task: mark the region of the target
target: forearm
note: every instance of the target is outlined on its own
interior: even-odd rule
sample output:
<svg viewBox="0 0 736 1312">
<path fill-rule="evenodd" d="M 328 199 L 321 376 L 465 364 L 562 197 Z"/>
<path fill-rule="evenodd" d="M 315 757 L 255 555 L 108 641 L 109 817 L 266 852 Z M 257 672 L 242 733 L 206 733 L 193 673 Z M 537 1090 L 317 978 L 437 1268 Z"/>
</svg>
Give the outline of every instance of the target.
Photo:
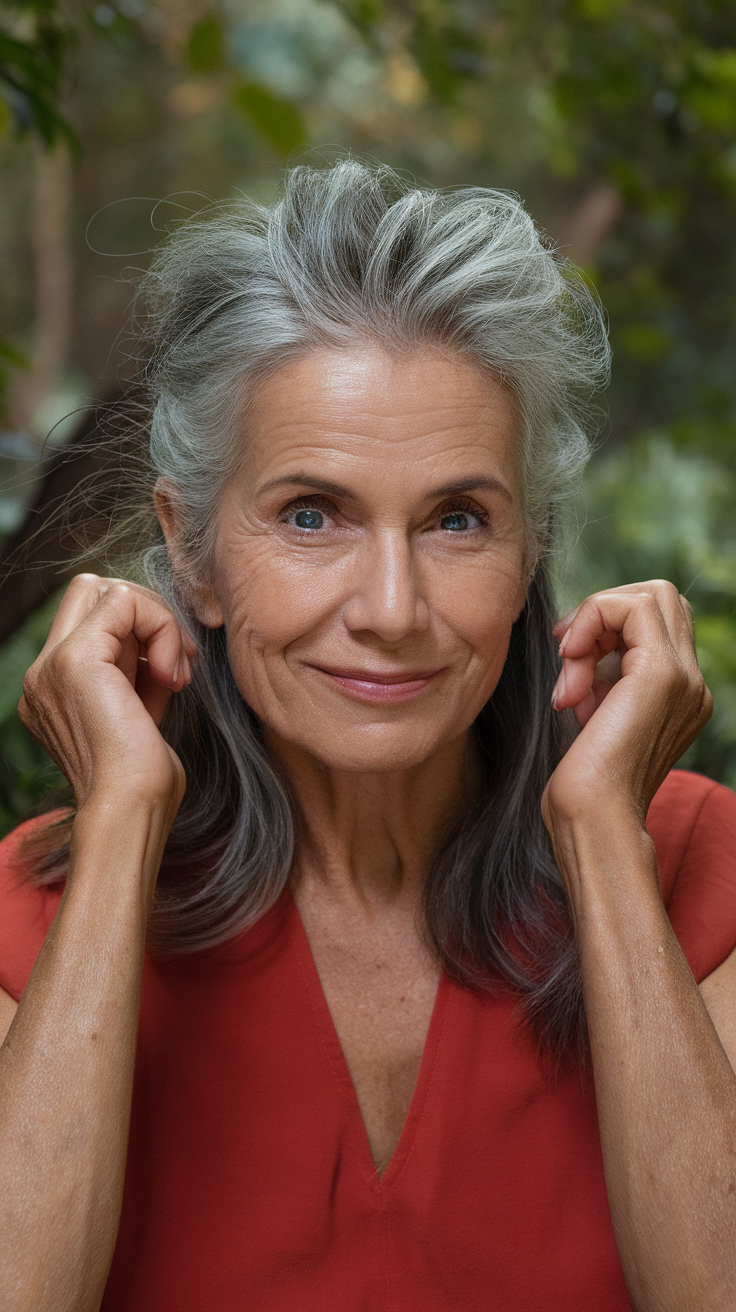
<svg viewBox="0 0 736 1312">
<path fill-rule="evenodd" d="M 635 1312 L 719 1312 L 732 1307 L 736 1276 L 736 1080 L 673 932 L 657 890 L 653 847 L 634 816 L 623 811 L 615 815 L 570 821 L 556 829 L 554 844 L 568 880 L 579 946 L 609 1202 L 624 1271 Z"/>
<path fill-rule="evenodd" d="M 0 1233 L 0 1285 L 6 1312 L 87 1312 L 99 1307 L 116 1239 L 124 1176 L 146 920 L 168 822 L 159 808 L 138 802 L 131 808 L 112 803 L 87 807 L 76 819 L 69 879 L 57 916 L 44 944 L 0 1055 L 0 1194 L 2 1214 Z"/>
</svg>

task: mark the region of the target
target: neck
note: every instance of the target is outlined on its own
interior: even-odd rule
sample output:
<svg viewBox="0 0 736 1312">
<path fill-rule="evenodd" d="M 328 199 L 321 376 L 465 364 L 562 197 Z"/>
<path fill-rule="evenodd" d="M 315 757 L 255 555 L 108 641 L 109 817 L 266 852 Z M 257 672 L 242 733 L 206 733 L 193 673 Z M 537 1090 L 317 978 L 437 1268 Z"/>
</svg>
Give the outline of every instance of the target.
<svg viewBox="0 0 736 1312">
<path fill-rule="evenodd" d="M 298 837 L 293 874 L 294 885 L 315 880 L 336 894 L 351 893 L 367 903 L 415 900 L 420 896 L 430 859 L 446 828 L 463 814 L 477 794 L 479 766 L 471 732 L 443 746 L 433 758 L 405 771 L 363 773 L 333 769 L 296 746 L 267 733 L 267 743 L 286 775 L 297 803 Z"/>
</svg>

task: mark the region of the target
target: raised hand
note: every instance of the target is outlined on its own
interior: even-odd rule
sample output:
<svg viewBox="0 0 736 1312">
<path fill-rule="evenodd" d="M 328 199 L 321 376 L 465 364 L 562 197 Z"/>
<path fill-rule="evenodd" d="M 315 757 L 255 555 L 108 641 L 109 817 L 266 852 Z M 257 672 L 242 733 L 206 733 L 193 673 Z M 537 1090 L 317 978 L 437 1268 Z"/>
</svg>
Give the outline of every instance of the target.
<svg viewBox="0 0 736 1312">
<path fill-rule="evenodd" d="M 57 611 L 45 646 L 25 677 L 19 716 L 70 781 L 79 809 L 94 795 L 138 796 L 180 802 L 185 782 L 181 764 L 158 730 L 169 698 L 189 682 L 196 644 L 183 630 L 160 597 L 146 589 L 121 580 L 82 574 L 73 579 Z"/>
<path fill-rule="evenodd" d="M 699 669 L 694 649 L 692 615 L 687 600 L 668 582 L 656 580 L 596 593 L 558 623 L 554 631 L 559 642 L 563 665 L 552 699 L 556 709 L 573 708 L 583 729 L 550 779 L 542 806 L 546 822 L 576 816 L 613 798 L 632 805 L 643 819 L 654 792 L 709 718 L 713 702 Z M 620 658 L 620 677 L 614 682 L 606 668 L 617 653 Z"/>
</svg>

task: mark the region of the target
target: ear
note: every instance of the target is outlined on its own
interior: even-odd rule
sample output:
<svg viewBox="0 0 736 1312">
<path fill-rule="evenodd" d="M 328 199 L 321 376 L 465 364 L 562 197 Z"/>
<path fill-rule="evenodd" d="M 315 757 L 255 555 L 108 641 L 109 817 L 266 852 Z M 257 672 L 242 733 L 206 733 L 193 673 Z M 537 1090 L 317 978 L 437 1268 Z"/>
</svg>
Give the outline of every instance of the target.
<svg viewBox="0 0 736 1312">
<path fill-rule="evenodd" d="M 219 628 L 224 624 L 224 617 L 212 587 L 195 578 L 191 564 L 187 557 L 183 546 L 184 538 L 180 500 L 177 486 L 169 479 L 159 478 L 155 485 L 153 495 L 155 511 L 163 532 L 173 574 L 184 591 L 193 612 L 199 622 L 209 628 Z"/>
</svg>

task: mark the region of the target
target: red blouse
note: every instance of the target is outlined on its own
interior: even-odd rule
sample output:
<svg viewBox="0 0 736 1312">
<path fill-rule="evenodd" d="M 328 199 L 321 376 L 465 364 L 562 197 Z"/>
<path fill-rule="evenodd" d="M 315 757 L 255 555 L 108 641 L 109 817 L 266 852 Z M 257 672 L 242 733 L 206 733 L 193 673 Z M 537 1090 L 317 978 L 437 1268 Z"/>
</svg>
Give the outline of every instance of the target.
<svg viewBox="0 0 736 1312">
<path fill-rule="evenodd" d="M 217 949 L 174 959 L 146 959 L 122 1222 L 102 1312 L 449 1312 L 625 1312 L 629 1307 L 607 1206 L 592 1080 L 578 1070 L 558 1072 L 539 1056 L 519 1026 L 511 994 L 484 996 L 442 978 L 411 1106 L 395 1154 L 381 1179 L 374 1169 L 355 1094 L 293 899 L 289 892 L 251 929 Z M 736 946 L 736 795 L 706 778 L 675 771 L 654 799 L 648 823 L 658 851 L 661 886 L 670 917 L 697 980 L 709 974 Z M 17 832 L 0 846 L 0 984 L 19 998 L 58 902 L 58 891 L 38 890 L 17 882 Z"/>
</svg>

